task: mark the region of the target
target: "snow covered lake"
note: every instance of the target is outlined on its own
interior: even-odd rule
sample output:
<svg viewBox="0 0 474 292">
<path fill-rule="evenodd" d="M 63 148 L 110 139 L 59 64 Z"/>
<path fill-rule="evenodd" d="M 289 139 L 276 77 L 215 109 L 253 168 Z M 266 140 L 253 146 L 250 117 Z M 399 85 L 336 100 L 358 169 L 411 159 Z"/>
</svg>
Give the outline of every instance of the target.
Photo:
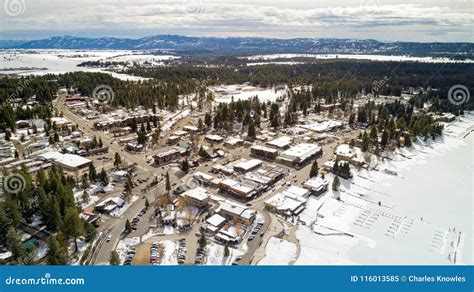
<svg viewBox="0 0 474 292">
<path fill-rule="evenodd" d="M 268 61 L 278 59 L 306 58 L 323 59 L 346 59 L 361 60 L 382 61 L 411 62 L 434 63 L 474 63 L 474 60 L 454 60 L 446 58 L 420 57 L 407 56 L 391 55 L 373 55 L 369 54 L 365 55 L 359 54 L 271 54 L 269 55 L 258 55 L 247 57 L 242 57 L 242 59 L 246 59 L 250 61 L 256 61 L 261 60 Z M 248 65 L 260 65 L 262 64 L 256 63 L 249 63 Z"/>
<path fill-rule="evenodd" d="M 341 180 L 341 186 L 344 192 L 334 193 L 331 189 L 325 196 L 309 199 L 307 209 L 301 214 L 301 220 L 307 222 L 306 226 L 299 226 L 296 235 L 301 246 L 301 253 L 295 264 L 300 265 L 364 264 L 431 265 L 473 264 L 473 233 L 473 145 L 474 133 L 465 136 L 474 125 L 474 115 L 466 115 L 445 126 L 445 136 L 434 141 L 419 141 L 410 149 L 403 148 L 389 159 L 377 161 L 379 170 L 388 169 L 396 171 L 397 175 L 388 174 L 382 171 L 369 170 L 353 171 L 355 177 L 350 181 Z M 341 201 L 334 199 L 340 195 Z"/>
<path fill-rule="evenodd" d="M 37 75 L 54 74 L 58 74 L 81 71 L 90 72 L 100 72 L 107 73 L 118 79 L 134 81 L 144 80 L 148 79 L 141 77 L 107 71 L 103 68 L 78 67 L 79 64 L 88 61 L 113 62 L 122 62 L 145 63 L 157 65 L 162 65 L 162 61 L 180 58 L 172 55 L 159 55 L 143 54 L 142 52 L 130 51 L 116 51 L 112 50 L 108 51 L 82 50 L 6 50 L 0 52 L 0 58 L 1 62 L 0 69 L 0 74 Z"/>
</svg>

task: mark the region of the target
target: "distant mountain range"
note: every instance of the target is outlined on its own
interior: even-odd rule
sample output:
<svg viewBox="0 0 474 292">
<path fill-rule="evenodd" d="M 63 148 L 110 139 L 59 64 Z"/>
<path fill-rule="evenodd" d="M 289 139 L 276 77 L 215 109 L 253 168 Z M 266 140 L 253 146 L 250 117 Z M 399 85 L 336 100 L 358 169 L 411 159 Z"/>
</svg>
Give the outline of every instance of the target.
<svg viewBox="0 0 474 292">
<path fill-rule="evenodd" d="M 300 38 L 290 39 L 232 37 L 228 38 L 204 37 L 191 37 L 175 35 L 157 35 L 138 39 L 128 39 L 104 37 L 100 38 L 89 38 L 69 36 L 59 36 L 30 41 L 0 40 L 0 48 L 7 49 L 82 49 L 109 50 L 172 50 L 182 52 L 195 52 L 217 54 L 248 54 L 281 53 L 362 54 L 405 55 L 418 56 L 449 57 L 457 59 L 472 58 L 474 54 L 474 43 L 426 43 L 404 42 L 384 42 L 373 40 Z"/>
</svg>

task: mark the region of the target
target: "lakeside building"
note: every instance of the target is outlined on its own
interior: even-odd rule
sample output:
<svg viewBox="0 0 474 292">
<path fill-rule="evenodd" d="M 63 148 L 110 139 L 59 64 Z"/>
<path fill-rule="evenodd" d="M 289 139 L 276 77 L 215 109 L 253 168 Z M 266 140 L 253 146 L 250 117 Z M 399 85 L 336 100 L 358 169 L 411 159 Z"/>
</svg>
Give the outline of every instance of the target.
<svg viewBox="0 0 474 292">
<path fill-rule="evenodd" d="M 327 191 L 328 187 L 329 184 L 327 180 L 320 177 L 312 177 L 307 181 L 303 184 L 304 188 L 305 188 L 311 191 L 311 193 L 315 195 L 319 195 Z"/>
<path fill-rule="evenodd" d="M 364 160 L 360 157 L 357 156 L 358 148 L 354 147 L 352 148 L 347 144 L 341 144 L 336 148 L 335 152 L 336 156 L 336 160 L 341 161 L 345 161 L 350 163 L 354 165 L 355 166 L 359 166 L 363 164 Z"/>
<path fill-rule="evenodd" d="M 305 208 L 307 201 L 307 196 L 312 192 L 307 189 L 294 186 L 290 186 L 289 188 L 282 192 L 277 194 L 271 198 L 265 201 L 265 208 L 270 211 L 283 215 L 299 215 Z"/>
<path fill-rule="evenodd" d="M 322 148 L 315 144 L 301 143 L 283 152 L 277 157 L 276 162 L 298 169 L 308 163 L 313 159 L 322 155 Z"/>
</svg>

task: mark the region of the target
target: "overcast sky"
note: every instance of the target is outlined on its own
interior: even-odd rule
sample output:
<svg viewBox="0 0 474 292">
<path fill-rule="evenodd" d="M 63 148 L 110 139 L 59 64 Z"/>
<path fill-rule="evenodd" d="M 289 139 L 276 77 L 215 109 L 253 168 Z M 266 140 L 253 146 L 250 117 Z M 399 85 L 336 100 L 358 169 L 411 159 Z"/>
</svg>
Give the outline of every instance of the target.
<svg viewBox="0 0 474 292">
<path fill-rule="evenodd" d="M 0 39 L 34 39 L 65 34 L 88 37 L 110 36 L 135 38 L 157 34 L 174 34 L 204 36 L 258 36 L 284 38 L 307 37 L 319 37 L 414 41 L 428 42 L 433 41 L 474 41 L 474 0 L 281 0 L 96 0 L 0 0 L 2 7 L 0 14 Z"/>
</svg>

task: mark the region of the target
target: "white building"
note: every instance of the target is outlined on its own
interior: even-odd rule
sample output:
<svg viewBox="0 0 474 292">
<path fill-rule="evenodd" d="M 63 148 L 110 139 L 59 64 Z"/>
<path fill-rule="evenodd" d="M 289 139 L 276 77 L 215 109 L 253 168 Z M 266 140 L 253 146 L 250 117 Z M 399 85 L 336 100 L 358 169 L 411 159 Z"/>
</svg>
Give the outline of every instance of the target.
<svg viewBox="0 0 474 292">
<path fill-rule="evenodd" d="M 327 192 L 328 184 L 329 184 L 327 180 L 320 177 L 313 177 L 306 181 L 303 186 L 314 194 L 318 195 L 324 193 L 326 190 Z"/>
<path fill-rule="evenodd" d="M 314 158 L 322 155 L 322 148 L 315 144 L 303 143 L 292 147 L 289 149 L 281 153 L 277 158 L 277 162 L 281 163 L 285 165 L 294 167 L 298 168 L 305 165 L 305 164 L 310 162 Z"/>
<path fill-rule="evenodd" d="M 181 194 L 182 197 L 186 198 L 189 204 L 190 205 L 202 208 L 208 205 L 210 198 L 211 194 L 205 189 L 201 187 L 196 187 L 198 188 L 191 189 Z"/>
<path fill-rule="evenodd" d="M 310 195 L 310 191 L 306 189 L 294 186 L 290 186 L 289 188 L 282 192 L 265 201 L 265 207 L 270 210 L 277 213 L 281 214 L 292 215 L 298 215 L 304 210 L 307 200 L 306 196 Z"/>
<path fill-rule="evenodd" d="M 243 159 L 238 162 L 239 163 L 234 164 L 234 170 L 240 172 L 245 173 L 255 169 L 261 166 L 263 161 L 256 159 L 247 160 Z"/>
<path fill-rule="evenodd" d="M 267 145 L 278 149 L 288 149 L 290 146 L 292 142 L 292 137 L 288 136 L 282 136 L 278 138 L 273 140 L 266 143 Z"/>
</svg>

